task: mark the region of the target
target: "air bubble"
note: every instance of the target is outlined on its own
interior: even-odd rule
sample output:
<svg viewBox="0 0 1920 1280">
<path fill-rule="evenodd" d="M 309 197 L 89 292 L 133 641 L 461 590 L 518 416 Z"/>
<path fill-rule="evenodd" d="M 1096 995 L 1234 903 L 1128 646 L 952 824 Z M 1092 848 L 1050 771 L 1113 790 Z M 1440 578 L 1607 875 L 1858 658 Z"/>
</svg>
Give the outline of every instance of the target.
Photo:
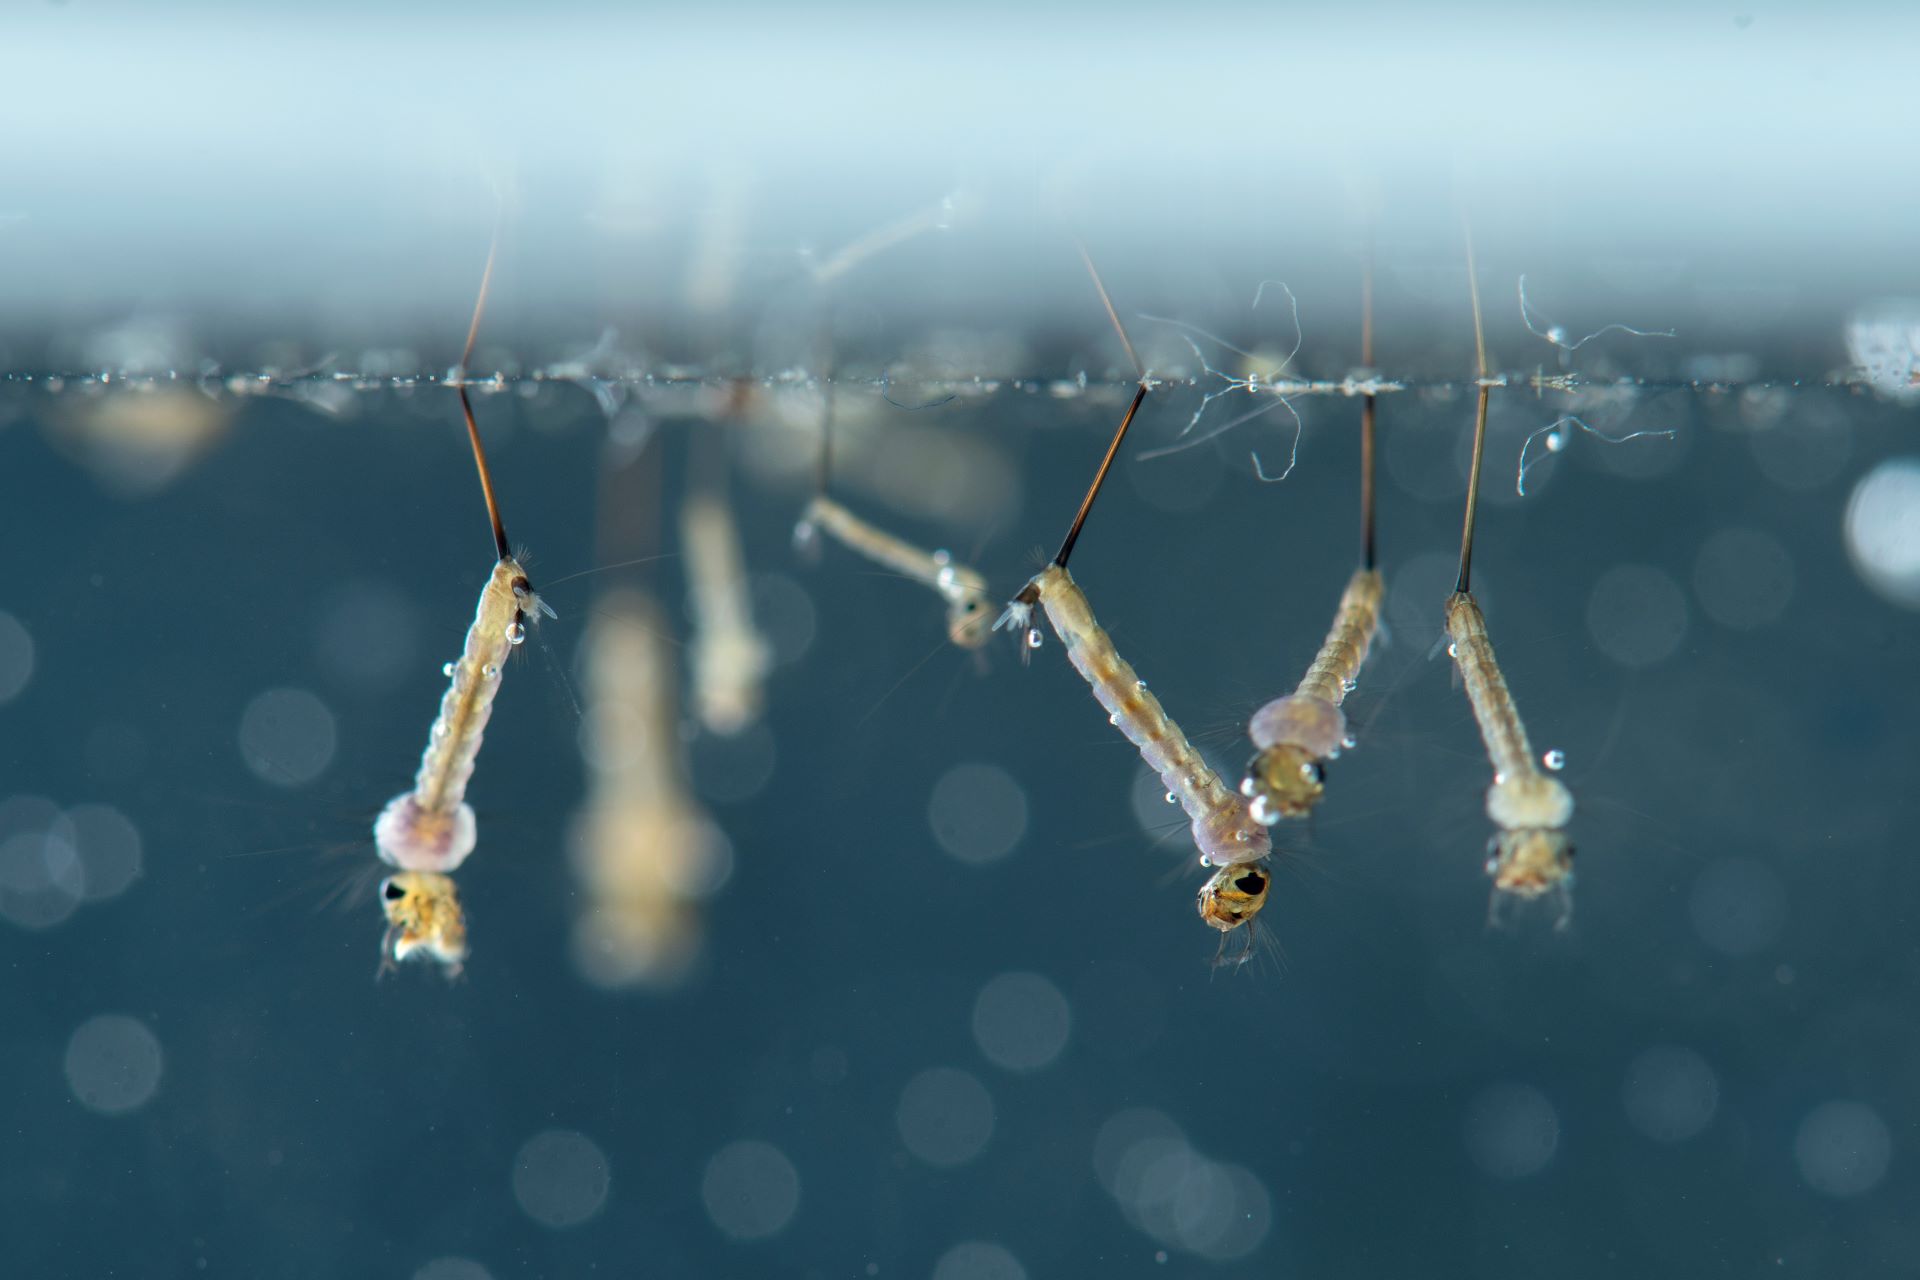
<svg viewBox="0 0 1920 1280">
<path fill-rule="evenodd" d="M 1110 714 L 1108 718 L 1109 724 L 1117 726 L 1119 723 L 1119 716 L 1117 712 Z"/>
<path fill-rule="evenodd" d="M 443 664 L 442 671 L 443 676 L 450 679 L 455 675 L 457 668 L 456 662 L 452 661 L 448 661 Z"/>
<path fill-rule="evenodd" d="M 1179 796 L 1173 791 L 1169 790 L 1164 794 L 1164 801 L 1170 805 L 1178 803 Z"/>
<path fill-rule="evenodd" d="M 518 645 L 524 642 L 527 633 L 525 625 L 520 620 L 516 619 L 509 623 L 505 631 L 505 637 L 510 645 Z"/>
<path fill-rule="evenodd" d="M 1565 768 L 1566 762 L 1566 755 L 1562 750 L 1553 749 L 1544 753 L 1542 757 L 1542 763 L 1550 771 L 1558 772 Z"/>
<path fill-rule="evenodd" d="M 1136 688 L 1139 690 L 1147 690 L 1147 682 L 1142 679 L 1136 679 Z"/>
<path fill-rule="evenodd" d="M 1028 648 L 1037 650 L 1042 647 L 1044 639 L 1042 632 L 1038 627 L 1032 627 L 1027 634 L 1026 641 Z"/>
<path fill-rule="evenodd" d="M 1348 735 L 1342 739 L 1341 745 L 1343 749 L 1352 749 L 1356 747 L 1357 743 L 1357 739 L 1352 735 Z"/>
<path fill-rule="evenodd" d="M 1280 815 L 1265 795 L 1254 797 L 1249 807 L 1250 816 L 1257 822 L 1266 826 L 1273 826 L 1278 820 Z"/>
<path fill-rule="evenodd" d="M 1561 430 L 1556 428 L 1548 433 L 1543 442 L 1549 452 L 1558 452 L 1563 449 L 1566 441 L 1565 433 Z"/>
<path fill-rule="evenodd" d="M 1458 658 L 1457 647 L 1455 644 L 1450 642 L 1447 647 L 1447 653 L 1450 658 Z"/>
<path fill-rule="evenodd" d="M 484 664 L 481 670 L 482 678 L 487 681 L 494 681 L 499 675 L 499 668 L 493 664 Z"/>
</svg>

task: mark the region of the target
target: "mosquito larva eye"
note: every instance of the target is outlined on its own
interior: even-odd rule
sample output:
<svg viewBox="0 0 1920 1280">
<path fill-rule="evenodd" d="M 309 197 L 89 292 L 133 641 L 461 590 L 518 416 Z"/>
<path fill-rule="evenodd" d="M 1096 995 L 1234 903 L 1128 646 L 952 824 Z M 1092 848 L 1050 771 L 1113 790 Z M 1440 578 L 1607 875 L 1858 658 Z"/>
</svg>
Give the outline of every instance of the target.
<svg viewBox="0 0 1920 1280">
<path fill-rule="evenodd" d="M 406 890 L 389 878 L 381 883 L 381 895 L 387 901 L 391 902 L 398 901 L 406 896 Z"/>
<path fill-rule="evenodd" d="M 1249 873 L 1238 878 L 1235 882 L 1235 887 L 1244 893 L 1251 895 L 1260 893 L 1265 887 L 1265 877 L 1257 873 Z"/>
</svg>

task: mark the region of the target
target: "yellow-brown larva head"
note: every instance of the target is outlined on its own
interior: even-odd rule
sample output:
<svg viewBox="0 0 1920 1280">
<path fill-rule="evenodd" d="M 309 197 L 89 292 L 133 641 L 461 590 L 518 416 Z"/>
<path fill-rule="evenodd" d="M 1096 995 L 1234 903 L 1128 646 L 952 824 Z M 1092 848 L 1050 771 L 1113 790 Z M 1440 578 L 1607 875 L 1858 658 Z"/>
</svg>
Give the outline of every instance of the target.
<svg viewBox="0 0 1920 1280">
<path fill-rule="evenodd" d="M 947 615 L 947 625 L 950 642 L 961 649 L 975 650 L 983 647 L 992 635 L 995 609 L 983 595 L 969 593 L 951 603 Z"/>
<path fill-rule="evenodd" d="M 1265 865 L 1257 863 L 1239 863 L 1218 869 L 1201 887 L 1198 897 L 1198 913 L 1208 925 L 1224 933 L 1251 922 L 1262 909 L 1271 881 L 1270 871 Z"/>
<path fill-rule="evenodd" d="M 452 877 L 435 872 L 401 871 L 383 880 L 378 891 L 388 926 L 383 942 L 383 966 L 402 963 L 419 953 L 437 961 L 450 978 L 458 975 L 467 956 L 467 931 Z"/>
<path fill-rule="evenodd" d="M 1269 824 L 1279 818 L 1299 818 L 1310 813 L 1324 793 L 1325 771 L 1320 761 L 1297 743 L 1282 743 L 1260 750 L 1249 764 L 1241 790 L 1252 802 L 1253 817 Z"/>
<path fill-rule="evenodd" d="M 1537 898 L 1572 884 L 1574 847 L 1562 829 L 1534 827 L 1500 831 L 1493 839 L 1486 871 L 1494 879 L 1496 890 L 1526 899 Z"/>
</svg>

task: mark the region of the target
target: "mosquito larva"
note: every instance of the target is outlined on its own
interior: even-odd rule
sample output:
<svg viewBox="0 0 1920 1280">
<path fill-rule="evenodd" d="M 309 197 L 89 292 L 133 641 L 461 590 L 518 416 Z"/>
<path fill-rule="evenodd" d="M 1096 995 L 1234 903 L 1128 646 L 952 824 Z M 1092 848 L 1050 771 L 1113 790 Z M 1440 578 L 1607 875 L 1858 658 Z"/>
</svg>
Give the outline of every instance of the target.
<svg viewBox="0 0 1920 1280">
<path fill-rule="evenodd" d="M 1497 827 L 1486 868 L 1498 894 L 1533 900 L 1550 895 L 1558 898 L 1561 926 L 1570 918 L 1574 850 L 1565 830 L 1573 815 L 1573 798 L 1562 782 L 1541 772 L 1511 693 L 1500 671 L 1482 611 L 1470 591 L 1470 570 L 1490 387 L 1471 240 L 1468 241 L 1468 264 L 1473 303 L 1479 379 L 1475 432 L 1457 585 L 1445 608 L 1449 648 L 1472 706 L 1495 776 L 1486 796 L 1486 811 Z"/>
<path fill-rule="evenodd" d="M 1256 819 L 1265 823 L 1309 814 L 1325 792 L 1325 761 L 1337 756 L 1350 739 L 1342 702 L 1355 685 L 1378 628 L 1384 589 L 1377 563 L 1374 512 L 1374 458 L 1375 396 L 1366 394 L 1362 405 L 1361 470 L 1362 562 L 1349 581 L 1326 639 L 1294 693 L 1272 700 L 1256 711 L 1249 724 L 1249 735 L 1257 751 L 1240 786 Z M 1362 365 L 1372 367 L 1371 268 L 1363 281 Z"/>
<path fill-rule="evenodd" d="M 1099 626 L 1087 598 L 1065 567 L 1092 506 L 1148 390 L 1148 379 L 1090 260 L 1087 266 L 1140 378 L 1138 385 L 1054 560 L 1024 586 L 994 626 L 1016 630 L 1032 648 L 1039 633 L 1032 616 L 1036 605 L 1044 612 L 1073 666 L 1088 683 L 1097 701 L 1184 808 L 1202 865 L 1221 869 L 1201 889 L 1198 906 L 1203 920 L 1224 933 L 1252 921 L 1263 904 L 1268 873 L 1259 864 L 1271 853 L 1267 828 L 1251 818 L 1246 805 L 1205 761 Z M 1259 881 L 1258 893 L 1236 889 L 1240 880 Z"/>
<path fill-rule="evenodd" d="M 378 857 L 401 871 L 381 885 L 381 904 L 389 925 L 382 946 L 383 968 L 422 953 L 438 961 L 449 976 L 457 975 L 467 955 L 466 926 L 450 875 L 472 853 L 477 841 L 477 819 L 464 798 L 508 655 L 525 638 L 527 622 L 552 611 L 540 600 L 508 542 L 464 378 L 484 308 L 495 255 L 491 248 L 459 369 L 458 395 L 492 528 L 498 560 L 481 593 L 461 656 L 451 664 L 450 682 L 430 731 L 412 789 L 389 801 L 372 828 Z"/>
<path fill-rule="evenodd" d="M 954 646 L 971 650 L 984 646 L 991 634 L 992 613 L 988 584 L 976 570 L 958 562 L 945 550 L 925 551 L 857 515 L 828 495 L 833 386 L 830 378 L 823 383 L 824 412 L 821 448 L 815 493 L 795 526 L 795 544 L 805 548 L 824 532 L 858 555 L 934 590 L 947 604 L 947 634 Z"/>
</svg>

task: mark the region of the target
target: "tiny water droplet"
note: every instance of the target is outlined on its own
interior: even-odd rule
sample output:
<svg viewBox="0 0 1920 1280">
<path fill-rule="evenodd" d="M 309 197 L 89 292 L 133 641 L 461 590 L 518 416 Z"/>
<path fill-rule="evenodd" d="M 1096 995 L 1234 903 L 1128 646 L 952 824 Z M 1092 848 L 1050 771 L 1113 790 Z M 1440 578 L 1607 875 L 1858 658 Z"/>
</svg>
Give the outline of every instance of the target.
<svg viewBox="0 0 1920 1280">
<path fill-rule="evenodd" d="M 1548 770 L 1557 772 L 1562 770 L 1566 763 L 1566 755 L 1562 750 L 1552 749 L 1543 754 L 1542 762 Z"/>
<path fill-rule="evenodd" d="M 481 670 L 481 675 L 484 680 L 491 681 L 497 678 L 499 674 L 499 668 L 493 664 L 484 664 Z"/>
<path fill-rule="evenodd" d="M 1358 744 L 1355 736 L 1349 735 L 1342 739 L 1342 747 L 1346 749 L 1352 749 Z"/>
<path fill-rule="evenodd" d="M 516 619 L 509 623 L 505 631 L 505 637 L 510 645 L 517 645 L 523 643 L 526 637 L 526 628 L 523 623 Z"/>
<path fill-rule="evenodd" d="M 453 661 L 448 661 L 443 664 L 442 672 L 444 677 L 451 678 L 454 676 L 457 669 L 457 664 Z"/>
<path fill-rule="evenodd" d="M 1044 640 L 1043 634 L 1037 626 L 1029 629 L 1026 640 L 1028 647 L 1036 650 L 1042 647 Z"/>
<path fill-rule="evenodd" d="M 1178 803 L 1178 795 L 1173 791 L 1170 790 L 1165 793 L 1164 798 L 1165 802 L 1171 805 Z"/>
<path fill-rule="evenodd" d="M 1109 724 L 1117 726 L 1119 722 L 1119 717 L 1117 713 L 1110 713 L 1109 718 Z"/>
<path fill-rule="evenodd" d="M 1550 432 L 1545 438 L 1544 443 L 1549 452 L 1558 452 L 1562 450 L 1566 442 L 1564 433 L 1557 429 Z"/>
<path fill-rule="evenodd" d="M 1139 690 L 1145 690 L 1147 687 L 1147 682 L 1142 679 L 1136 679 L 1136 688 Z"/>
<path fill-rule="evenodd" d="M 1257 784 L 1255 779 L 1249 775 L 1241 780 L 1239 790 L 1241 795 L 1248 798 L 1254 797 L 1257 793 Z"/>
<path fill-rule="evenodd" d="M 1447 652 L 1450 657 L 1457 658 L 1457 646 L 1450 642 L 1447 647 Z"/>
<path fill-rule="evenodd" d="M 1357 690 L 1357 678 L 1348 678 L 1343 681 L 1343 688 L 1346 693 L 1351 694 Z"/>
<path fill-rule="evenodd" d="M 1500 786 L 1505 784 L 1506 776 L 1504 772 L 1495 771 L 1493 782 L 1495 786 Z"/>
</svg>

